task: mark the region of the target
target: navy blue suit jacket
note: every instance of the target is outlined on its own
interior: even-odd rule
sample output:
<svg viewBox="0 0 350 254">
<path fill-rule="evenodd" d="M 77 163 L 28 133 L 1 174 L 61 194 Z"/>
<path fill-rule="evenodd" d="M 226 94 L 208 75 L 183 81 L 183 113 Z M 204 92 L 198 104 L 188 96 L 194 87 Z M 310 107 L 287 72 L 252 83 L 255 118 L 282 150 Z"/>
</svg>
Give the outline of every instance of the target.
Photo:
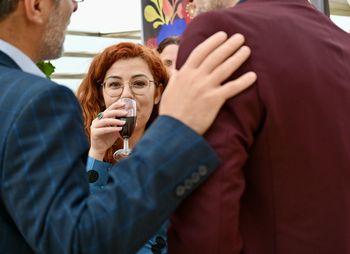
<svg viewBox="0 0 350 254">
<path fill-rule="evenodd" d="M 111 184 L 91 195 L 85 173 L 86 157 L 89 146 L 84 133 L 80 107 L 74 95 L 68 88 L 55 84 L 49 80 L 25 73 L 6 55 L 0 52 L 0 235 L 0 253 L 132 253 L 136 251 L 160 226 L 185 196 L 207 176 L 218 165 L 218 159 L 209 145 L 189 128 L 169 117 L 160 117 L 145 135 L 130 157 L 117 165 L 111 172 Z"/>
</svg>

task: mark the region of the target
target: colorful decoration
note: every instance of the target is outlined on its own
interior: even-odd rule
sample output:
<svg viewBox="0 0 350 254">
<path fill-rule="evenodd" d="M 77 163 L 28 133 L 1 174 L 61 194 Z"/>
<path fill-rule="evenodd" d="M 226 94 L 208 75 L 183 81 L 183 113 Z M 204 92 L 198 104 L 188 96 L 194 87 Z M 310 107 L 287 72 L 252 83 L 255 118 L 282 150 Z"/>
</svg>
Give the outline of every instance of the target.
<svg viewBox="0 0 350 254">
<path fill-rule="evenodd" d="M 178 36 L 182 34 L 190 20 L 190 18 L 186 11 L 186 6 L 189 1 L 187 0 L 142 0 L 143 16 L 143 31 L 144 43 L 148 46 L 153 48 L 157 46 L 162 40 L 170 36 Z"/>
</svg>

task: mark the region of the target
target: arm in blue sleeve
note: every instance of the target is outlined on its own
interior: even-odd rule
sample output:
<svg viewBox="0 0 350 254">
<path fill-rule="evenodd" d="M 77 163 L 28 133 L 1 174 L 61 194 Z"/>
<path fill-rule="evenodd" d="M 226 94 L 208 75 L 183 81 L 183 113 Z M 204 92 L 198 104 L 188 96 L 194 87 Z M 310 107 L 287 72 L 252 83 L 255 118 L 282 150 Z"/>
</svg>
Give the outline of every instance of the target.
<svg viewBox="0 0 350 254">
<path fill-rule="evenodd" d="M 112 165 L 112 164 L 98 160 L 92 157 L 88 156 L 86 168 L 88 176 L 89 183 L 93 186 L 103 186 L 107 184 L 109 176 L 109 170 Z"/>
<path fill-rule="evenodd" d="M 202 182 L 212 173 L 219 163 L 217 155 L 204 138 L 176 119 L 164 116 L 159 117 L 146 132 L 129 157 L 113 166 L 109 172 L 108 184 L 103 188 L 96 188 L 96 192 L 92 195 L 86 178 L 86 156 L 89 146 L 85 136 L 80 107 L 73 93 L 67 88 L 52 84 L 48 81 L 32 78 L 30 89 L 25 86 L 20 87 L 26 91 L 16 102 L 16 111 L 12 108 L 10 127 L 5 134 L 6 140 L 3 144 L 4 153 L 0 153 L 2 163 L 1 194 L 2 205 L 10 216 L 11 223 L 17 227 L 10 232 L 20 232 L 20 238 L 32 252 L 57 254 L 68 253 L 134 253 L 154 234 L 180 203 L 184 199 Z M 19 240 L 10 246 L 23 246 Z M 46 83 L 41 86 L 35 84 L 40 83 Z"/>
</svg>

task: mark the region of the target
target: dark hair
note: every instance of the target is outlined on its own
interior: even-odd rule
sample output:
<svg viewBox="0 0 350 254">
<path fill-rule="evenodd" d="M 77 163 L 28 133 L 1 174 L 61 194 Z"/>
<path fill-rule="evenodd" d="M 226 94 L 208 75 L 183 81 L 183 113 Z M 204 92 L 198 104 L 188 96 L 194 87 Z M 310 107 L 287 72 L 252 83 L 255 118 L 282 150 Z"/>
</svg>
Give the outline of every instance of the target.
<svg viewBox="0 0 350 254">
<path fill-rule="evenodd" d="M 141 58 L 146 62 L 153 76 L 156 86 L 166 86 L 169 78 L 166 69 L 158 55 L 158 54 L 151 49 L 143 45 L 129 42 L 121 43 L 108 47 L 101 53 L 94 57 L 87 74 L 78 89 L 77 93 L 77 97 L 80 103 L 83 112 L 85 129 L 88 138 L 90 138 L 90 127 L 93 120 L 99 112 L 105 110 L 105 108 L 101 86 L 107 72 L 112 65 L 117 61 L 122 59 Z M 106 152 L 104 160 L 113 163 L 115 162 L 113 158 L 113 153 L 120 144 L 116 143 L 109 149 Z M 146 125 L 146 129 L 158 115 L 158 104 L 153 107 L 151 115 Z"/>
<path fill-rule="evenodd" d="M 7 16 L 15 10 L 18 4 L 19 0 L 0 0 L 0 21 L 1 21 Z"/>
<path fill-rule="evenodd" d="M 180 37 L 178 36 L 171 36 L 169 37 L 168 37 L 161 41 L 157 48 L 157 51 L 160 53 L 162 53 L 165 48 L 169 45 L 179 45 L 180 43 Z"/>
</svg>

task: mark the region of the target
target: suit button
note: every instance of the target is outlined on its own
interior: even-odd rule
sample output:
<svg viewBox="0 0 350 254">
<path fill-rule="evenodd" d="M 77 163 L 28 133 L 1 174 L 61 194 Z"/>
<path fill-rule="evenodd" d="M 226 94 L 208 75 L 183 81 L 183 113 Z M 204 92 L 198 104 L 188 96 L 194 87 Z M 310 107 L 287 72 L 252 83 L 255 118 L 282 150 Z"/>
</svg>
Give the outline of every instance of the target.
<svg viewBox="0 0 350 254">
<path fill-rule="evenodd" d="M 194 172 L 191 177 L 192 182 L 194 183 L 198 183 L 200 179 L 200 177 L 199 173 L 195 172 Z"/>
<path fill-rule="evenodd" d="M 192 189 L 193 184 L 192 180 L 188 179 L 186 179 L 184 183 L 185 188 L 188 190 Z"/>
<path fill-rule="evenodd" d="M 198 171 L 201 177 L 202 176 L 206 176 L 208 172 L 207 167 L 205 166 L 200 166 Z"/>
<path fill-rule="evenodd" d="M 157 235 L 155 242 L 157 243 L 153 244 L 152 243 L 151 249 L 153 254 L 161 254 L 161 250 L 166 246 L 166 242 L 165 241 L 162 237 L 158 236 Z"/>
<path fill-rule="evenodd" d="M 88 178 L 88 182 L 90 183 L 94 183 L 98 180 L 99 176 L 98 172 L 94 170 L 90 170 L 87 172 Z"/>
<path fill-rule="evenodd" d="M 155 254 L 161 254 L 161 250 L 157 248 L 157 246 L 156 245 L 152 245 L 151 248 L 152 253 Z"/>
<path fill-rule="evenodd" d="M 177 185 L 176 191 L 176 195 L 180 197 L 184 195 L 185 193 L 185 187 L 183 185 L 179 185 L 178 187 Z"/>
<path fill-rule="evenodd" d="M 156 238 L 156 242 L 158 245 L 158 247 L 162 249 L 163 248 L 166 246 L 166 242 L 165 241 L 161 236 L 157 236 Z"/>
</svg>

